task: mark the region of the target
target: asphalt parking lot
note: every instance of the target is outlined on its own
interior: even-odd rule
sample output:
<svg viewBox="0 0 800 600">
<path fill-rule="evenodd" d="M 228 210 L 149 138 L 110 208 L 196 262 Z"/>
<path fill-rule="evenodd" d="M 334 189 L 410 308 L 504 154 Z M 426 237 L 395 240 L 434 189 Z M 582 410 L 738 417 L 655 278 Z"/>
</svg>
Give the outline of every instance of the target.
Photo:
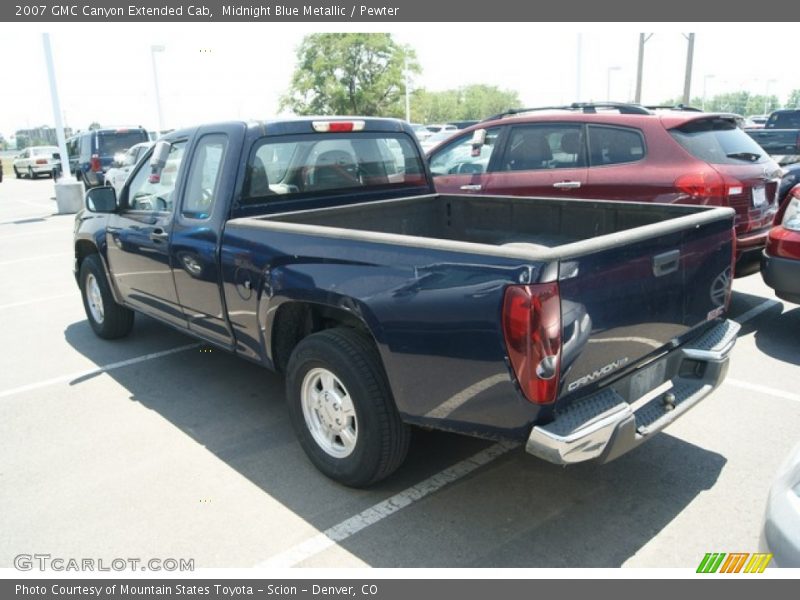
<svg viewBox="0 0 800 600">
<path fill-rule="evenodd" d="M 97 339 L 90 330 L 72 274 L 72 215 L 56 215 L 52 181 L 6 179 L 0 185 L 0 330 L 3 366 L 0 380 L 0 567 L 11 567 L 18 553 L 44 553 L 64 557 L 194 558 L 196 567 L 302 566 L 307 567 L 695 567 L 706 552 L 756 552 L 767 491 L 778 465 L 800 438 L 800 393 L 798 389 L 800 307 L 778 300 L 757 274 L 737 281 L 730 316 L 743 324 L 725 385 L 654 440 L 609 465 L 562 468 L 539 461 L 519 449 L 449 434 L 417 431 L 408 460 L 395 476 L 369 490 L 352 490 L 330 482 L 308 462 L 292 432 L 284 402 L 283 378 L 206 346 L 140 315 L 130 338 L 111 342 Z"/>
</svg>

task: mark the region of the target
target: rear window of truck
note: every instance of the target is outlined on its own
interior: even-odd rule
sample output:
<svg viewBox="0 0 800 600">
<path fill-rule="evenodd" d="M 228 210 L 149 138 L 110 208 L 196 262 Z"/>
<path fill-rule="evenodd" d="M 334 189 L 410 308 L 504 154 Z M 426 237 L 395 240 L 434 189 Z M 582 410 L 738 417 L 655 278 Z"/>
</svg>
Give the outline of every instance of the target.
<svg viewBox="0 0 800 600">
<path fill-rule="evenodd" d="M 325 133 L 317 135 L 305 135 L 276 138 L 265 137 L 256 142 L 250 156 L 242 196 L 241 205 L 252 205 L 305 196 L 326 195 L 377 189 L 413 188 L 426 184 L 425 172 L 417 147 L 407 135 L 390 133 L 336 134 Z"/>
<path fill-rule="evenodd" d="M 758 163 L 768 161 L 768 156 L 759 145 L 730 119 L 718 118 L 694 120 L 669 131 L 672 136 L 684 149 L 697 158 L 713 164 L 731 164 Z"/>
</svg>

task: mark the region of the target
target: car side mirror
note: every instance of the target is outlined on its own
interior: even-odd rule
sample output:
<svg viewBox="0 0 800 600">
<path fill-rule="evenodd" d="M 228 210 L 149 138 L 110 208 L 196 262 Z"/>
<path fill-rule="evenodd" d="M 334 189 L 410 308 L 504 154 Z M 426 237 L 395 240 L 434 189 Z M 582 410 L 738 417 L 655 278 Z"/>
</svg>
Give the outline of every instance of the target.
<svg viewBox="0 0 800 600">
<path fill-rule="evenodd" d="M 486 137 L 487 133 L 485 129 L 478 129 L 473 132 L 471 143 L 471 154 L 473 157 L 480 156 L 482 147 L 486 142 Z"/>
<path fill-rule="evenodd" d="M 90 212 L 99 213 L 115 213 L 117 206 L 117 200 L 115 188 L 108 186 L 102 186 L 93 188 L 86 192 L 85 201 L 86 207 Z"/>
</svg>

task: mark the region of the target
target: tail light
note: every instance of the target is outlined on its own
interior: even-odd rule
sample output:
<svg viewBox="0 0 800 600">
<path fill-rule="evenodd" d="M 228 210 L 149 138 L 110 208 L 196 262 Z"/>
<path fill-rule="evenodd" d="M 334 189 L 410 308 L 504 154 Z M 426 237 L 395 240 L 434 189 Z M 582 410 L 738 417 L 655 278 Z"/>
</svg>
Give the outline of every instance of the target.
<svg viewBox="0 0 800 600">
<path fill-rule="evenodd" d="M 45 165 L 48 163 L 47 159 L 37 159 L 35 162 L 35 164 L 40 165 Z"/>
<path fill-rule="evenodd" d="M 91 160 L 90 167 L 93 172 L 100 172 L 102 167 L 101 166 L 100 158 L 99 155 L 95 154 L 91 156 Z"/>
<path fill-rule="evenodd" d="M 676 179 L 674 185 L 681 192 L 687 195 L 694 200 L 712 200 L 721 201 L 726 197 L 727 187 L 721 175 L 715 171 L 710 170 L 682 175 Z"/>
<path fill-rule="evenodd" d="M 503 330 L 509 359 L 522 392 L 529 401 L 538 404 L 548 404 L 554 402 L 557 395 L 560 377 L 561 343 L 561 310 L 559 290 L 557 282 L 531 285 L 512 285 L 506 289 L 503 307 Z"/>
<path fill-rule="evenodd" d="M 312 127 L 316 132 L 327 133 L 362 131 L 365 126 L 365 121 L 361 120 L 354 120 L 350 121 L 312 121 Z"/>
</svg>

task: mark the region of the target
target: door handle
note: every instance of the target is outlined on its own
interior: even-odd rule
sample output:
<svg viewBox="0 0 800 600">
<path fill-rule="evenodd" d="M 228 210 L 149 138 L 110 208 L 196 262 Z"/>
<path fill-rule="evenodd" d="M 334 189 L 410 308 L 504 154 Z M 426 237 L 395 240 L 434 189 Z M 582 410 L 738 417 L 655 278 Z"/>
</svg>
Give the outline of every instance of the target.
<svg viewBox="0 0 800 600">
<path fill-rule="evenodd" d="M 167 232 L 160 228 L 155 228 L 150 232 L 149 236 L 152 241 L 158 242 L 167 241 L 169 236 L 168 232 Z"/>
<path fill-rule="evenodd" d="M 581 187 L 581 181 L 564 181 L 555 183 L 551 186 L 558 189 L 576 189 Z"/>
<path fill-rule="evenodd" d="M 483 187 L 479 184 L 466 184 L 468 185 L 464 185 L 460 186 L 460 189 L 466 191 L 480 191 Z"/>
</svg>

